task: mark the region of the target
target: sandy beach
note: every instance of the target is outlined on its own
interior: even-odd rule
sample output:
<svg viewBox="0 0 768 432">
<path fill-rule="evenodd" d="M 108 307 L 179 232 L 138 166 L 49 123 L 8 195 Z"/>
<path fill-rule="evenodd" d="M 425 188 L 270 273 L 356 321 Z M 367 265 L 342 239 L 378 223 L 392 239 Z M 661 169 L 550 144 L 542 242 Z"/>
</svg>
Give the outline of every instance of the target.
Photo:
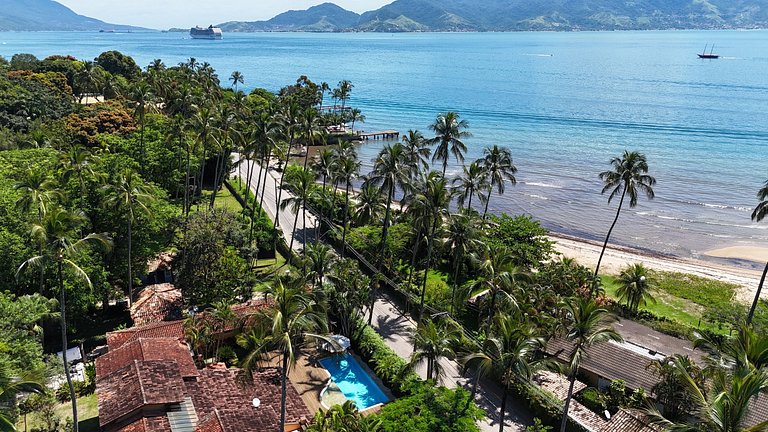
<svg viewBox="0 0 768 432">
<path fill-rule="evenodd" d="M 601 273 L 618 274 L 627 264 L 642 263 L 647 267 L 654 270 L 685 273 L 714 279 L 739 285 L 736 295 L 738 301 L 748 304 L 752 302 L 762 272 L 699 260 L 655 255 L 627 248 L 613 247 L 609 244 L 601 264 Z M 602 244 L 585 240 L 557 235 L 550 235 L 549 239 L 556 242 L 555 250 L 566 257 L 572 258 L 581 264 L 591 268 L 595 266 L 600 253 Z M 758 262 L 768 260 L 768 248 L 733 246 L 706 252 L 706 255 L 723 258 L 733 258 Z M 761 298 L 768 299 L 768 293 L 764 291 Z"/>
</svg>

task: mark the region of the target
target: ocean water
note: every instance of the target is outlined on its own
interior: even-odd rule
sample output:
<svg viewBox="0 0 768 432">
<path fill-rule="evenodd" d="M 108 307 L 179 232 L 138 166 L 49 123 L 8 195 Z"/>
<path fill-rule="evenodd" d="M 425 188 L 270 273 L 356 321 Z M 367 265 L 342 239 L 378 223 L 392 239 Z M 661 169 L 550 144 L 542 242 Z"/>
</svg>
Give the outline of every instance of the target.
<svg viewBox="0 0 768 432">
<path fill-rule="evenodd" d="M 633 32 L 430 34 L 226 34 L 222 41 L 196 41 L 181 33 L 0 33 L 0 56 L 26 52 L 42 57 L 53 54 L 68 54 L 90 60 L 104 50 L 116 49 L 133 56 L 142 67 L 157 57 L 172 65 L 193 57 L 216 68 L 224 83 L 234 69 L 245 74 L 245 88 L 263 87 L 273 91 L 303 75 L 333 84 L 344 78 L 355 84 L 350 102 L 366 115 L 365 131 L 418 129 L 429 135 L 428 126 L 439 112 L 456 111 L 470 123 L 467 160 L 479 157 L 487 144 L 510 146 L 518 169 L 518 184 L 491 198 L 491 210 L 532 214 L 555 232 L 601 240 L 614 216 L 617 202 L 608 203 L 597 175 L 625 149 L 644 152 L 657 182 L 653 202 L 642 197 L 636 209 L 625 208 L 612 237 L 615 243 L 688 258 L 714 248 L 736 245 L 768 245 L 768 224 L 752 223 L 750 213 L 757 203 L 755 194 L 768 175 L 768 31 L 655 31 Z M 363 143 L 359 152 L 366 166 L 383 145 L 380 140 Z M 721 59 L 700 61 L 695 55 L 712 42 Z M 449 174 L 459 173 L 455 164 L 449 167 Z"/>
</svg>

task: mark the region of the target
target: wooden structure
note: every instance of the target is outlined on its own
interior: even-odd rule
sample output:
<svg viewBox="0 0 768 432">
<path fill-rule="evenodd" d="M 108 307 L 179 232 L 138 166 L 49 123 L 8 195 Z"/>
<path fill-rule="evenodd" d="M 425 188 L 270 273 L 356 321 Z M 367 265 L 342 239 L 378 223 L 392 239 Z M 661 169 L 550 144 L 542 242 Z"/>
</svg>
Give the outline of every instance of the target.
<svg viewBox="0 0 768 432">
<path fill-rule="evenodd" d="M 364 140 L 374 139 L 395 139 L 399 138 L 400 133 L 395 130 L 386 130 L 382 131 L 363 133 L 358 133 L 359 137 Z"/>
</svg>

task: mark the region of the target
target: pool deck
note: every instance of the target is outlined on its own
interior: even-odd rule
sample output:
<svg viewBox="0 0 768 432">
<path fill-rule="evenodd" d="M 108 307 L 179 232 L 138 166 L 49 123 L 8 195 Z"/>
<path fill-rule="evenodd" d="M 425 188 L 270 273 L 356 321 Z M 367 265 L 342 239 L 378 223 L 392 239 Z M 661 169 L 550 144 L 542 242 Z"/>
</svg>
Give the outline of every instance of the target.
<svg viewBox="0 0 768 432">
<path fill-rule="evenodd" d="M 322 409 L 320 394 L 330 380 L 328 373 L 315 359 L 316 357 L 311 354 L 303 354 L 296 358 L 296 364 L 289 371 L 288 377 L 290 381 L 294 386 L 309 410 L 313 413 L 317 412 Z M 271 366 L 280 367 L 280 361 L 279 357 L 267 363 Z"/>
</svg>

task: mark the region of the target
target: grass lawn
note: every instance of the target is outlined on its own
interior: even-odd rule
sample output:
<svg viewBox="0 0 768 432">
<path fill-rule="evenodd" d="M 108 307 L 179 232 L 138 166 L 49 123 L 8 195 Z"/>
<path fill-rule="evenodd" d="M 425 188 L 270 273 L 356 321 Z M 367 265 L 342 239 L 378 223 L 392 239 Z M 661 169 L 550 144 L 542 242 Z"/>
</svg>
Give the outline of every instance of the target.
<svg viewBox="0 0 768 432">
<path fill-rule="evenodd" d="M 217 194 L 214 204 L 215 208 L 221 208 L 226 209 L 235 213 L 239 213 L 242 211 L 242 207 L 239 202 L 230 192 L 226 187 L 223 186 Z M 210 199 L 210 195 L 212 192 L 208 191 L 204 191 L 204 198 Z"/>
<path fill-rule="evenodd" d="M 88 396 L 77 398 L 77 402 L 79 422 L 79 430 L 82 432 L 99 432 L 99 426 L 98 417 L 97 396 L 95 393 Z M 72 418 L 72 412 L 71 401 L 56 406 L 55 410 L 56 414 L 60 417 L 62 426 L 65 424 L 67 418 Z M 29 414 L 27 417 L 27 429 L 31 430 L 35 428 L 44 428 L 44 423 L 38 418 L 36 414 Z M 17 425 L 17 429 L 21 431 L 25 430 L 24 425 L 24 420 L 22 415 Z"/>
<path fill-rule="evenodd" d="M 650 302 L 645 306 L 641 306 L 640 310 L 646 310 L 658 316 L 674 320 L 691 327 L 707 329 L 717 333 L 725 334 L 729 332 L 717 324 L 705 321 L 701 318 L 708 310 L 726 306 L 730 304 L 736 287 L 733 285 L 709 279 L 679 273 L 661 272 L 652 272 L 657 288 L 652 293 L 657 302 Z M 606 296 L 618 300 L 617 292 L 619 285 L 615 277 L 603 275 L 601 279 L 606 292 Z"/>
</svg>

